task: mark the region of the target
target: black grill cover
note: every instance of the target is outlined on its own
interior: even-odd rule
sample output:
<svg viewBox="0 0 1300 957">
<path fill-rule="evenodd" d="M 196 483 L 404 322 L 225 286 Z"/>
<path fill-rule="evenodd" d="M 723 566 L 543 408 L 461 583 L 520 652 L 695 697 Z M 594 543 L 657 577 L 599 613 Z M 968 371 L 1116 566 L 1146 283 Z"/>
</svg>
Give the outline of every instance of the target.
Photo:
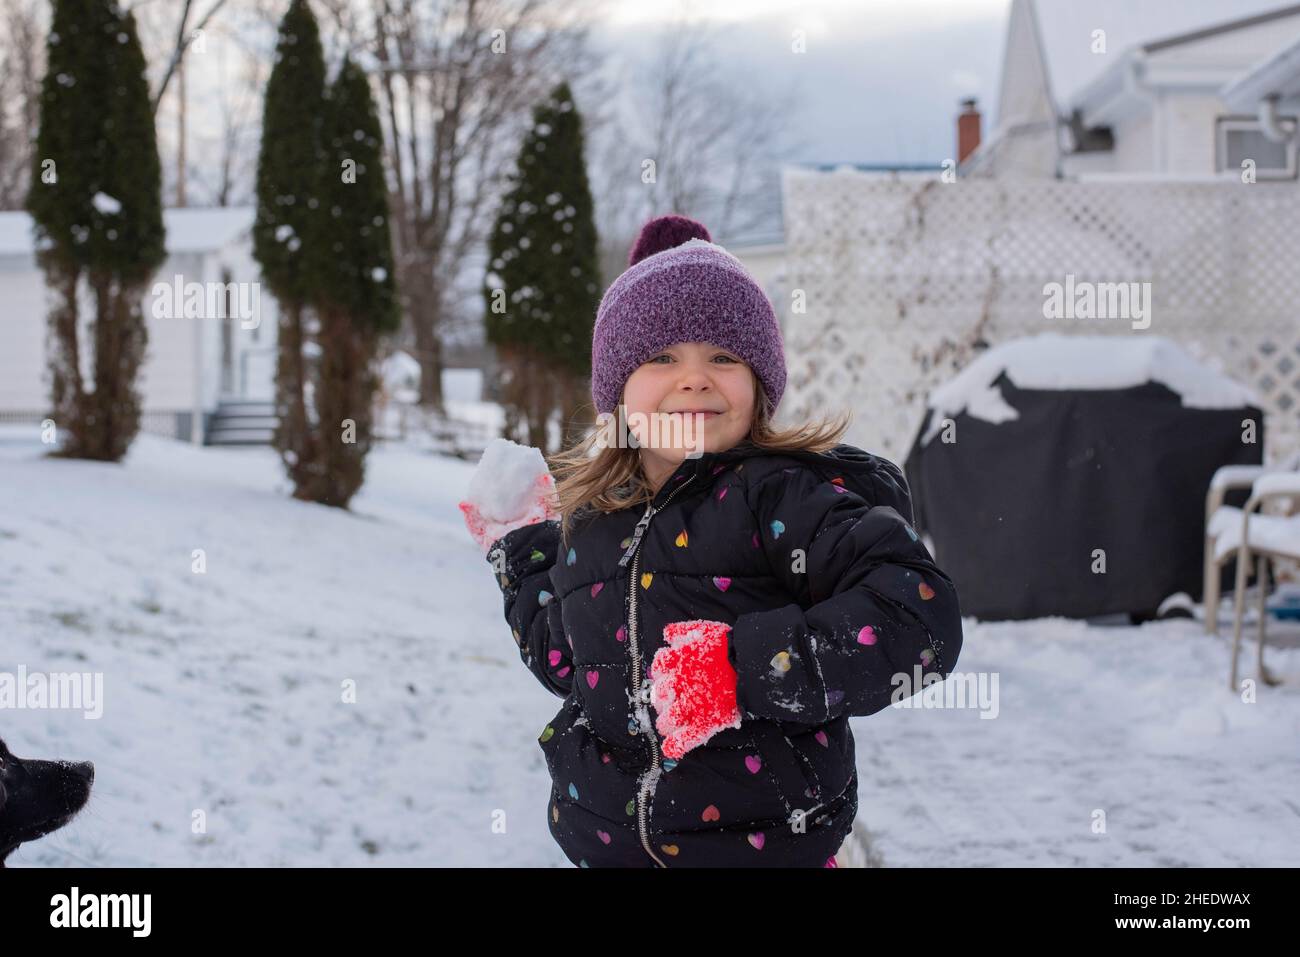
<svg viewBox="0 0 1300 957">
<path fill-rule="evenodd" d="M 1164 598 L 1180 590 L 1200 601 L 1202 590 L 1205 498 L 1214 470 L 1226 464 L 1261 464 L 1263 447 L 1263 417 L 1260 408 L 1201 409 L 1184 407 L 1177 393 L 1154 381 L 1130 388 L 1089 390 L 1020 390 L 1003 372 L 995 383 L 1019 418 L 997 424 L 962 413 L 954 416 L 956 441 L 945 444 L 940 434 L 921 445 L 935 410 L 930 408 L 904 463 L 918 525 L 932 537 L 936 561 L 956 583 L 964 614 L 987 620 L 1026 619 L 1053 615 L 1080 618 L 1125 612 L 1151 618 Z M 1257 422 L 1254 444 L 1243 443 L 1243 419 Z M 1105 551 L 1105 573 L 1093 572 L 1096 549 Z"/>
</svg>

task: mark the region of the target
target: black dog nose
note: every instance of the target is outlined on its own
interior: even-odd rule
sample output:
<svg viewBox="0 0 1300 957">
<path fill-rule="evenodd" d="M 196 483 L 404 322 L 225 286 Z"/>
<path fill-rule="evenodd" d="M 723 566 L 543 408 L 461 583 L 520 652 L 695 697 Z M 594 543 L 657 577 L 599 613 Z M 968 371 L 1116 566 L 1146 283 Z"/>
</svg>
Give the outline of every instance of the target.
<svg viewBox="0 0 1300 957">
<path fill-rule="evenodd" d="M 84 780 L 87 785 L 92 784 L 94 779 L 94 766 L 92 762 L 80 762 L 72 765 L 71 770 Z"/>
</svg>

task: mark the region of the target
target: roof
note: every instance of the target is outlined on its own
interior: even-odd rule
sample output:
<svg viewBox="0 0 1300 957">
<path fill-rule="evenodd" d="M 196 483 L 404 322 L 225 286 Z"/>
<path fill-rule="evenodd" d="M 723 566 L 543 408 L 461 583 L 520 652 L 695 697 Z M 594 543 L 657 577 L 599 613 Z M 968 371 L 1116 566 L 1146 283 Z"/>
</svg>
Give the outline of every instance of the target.
<svg viewBox="0 0 1300 957">
<path fill-rule="evenodd" d="M 1261 27 L 1286 17 L 1300 17 L 1300 4 L 1271 0 L 1141 0 L 1012 0 L 1004 46 L 996 123 L 974 152 L 961 165 L 963 176 L 996 166 L 1009 141 L 1028 138 L 1038 142 L 1045 138 L 1054 152 L 1057 122 L 1080 110 L 1087 125 L 1106 125 L 1131 107 L 1135 96 L 1126 80 L 1149 54 L 1181 60 L 1177 49 L 1228 32 Z M 1230 53 L 1203 63 L 1200 80 L 1217 89 L 1273 50 L 1258 51 L 1241 63 L 1242 51 L 1229 43 Z M 1040 149 L 1013 162 L 1041 173 L 1055 162 Z M 1105 30 L 1105 53 L 1093 53 L 1094 31 Z M 1173 64 L 1164 79 L 1188 74 L 1187 64 Z M 1279 47 L 1295 37 L 1281 29 L 1277 41 Z"/>
<path fill-rule="evenodd" d="M 1300 96 L 1300 38 L 1296 41 L 1237 77 L 1222 90 L 1220 95 L 1229 109 L 1241 112 L 1254 112 L 1260 100 L 1271 95 L 1286 98 Z"/>
<path fill-rule="evenodd" d="M 1289 4 L 1274 0 L 1094 0 L 1083 4 L 1073 0 L 1033 0 L 1040 41 L 1046 60 L 1051 96 L 1062 114 L 1067 114 L 1084 89 L 1105 73 L 1125 50 L 1138 49 L 1151 53 L 1241 28 L 1300 13 L 1300 4 Z M 1106 55 L 1091 52 L 1093 30 L 1105 29 Z"/>
<path fill-rule="evenodd" d="M 254 207 L 224 207 L 202 208 L 165 208 L 166 246 L 168 254 L 200 253 L 219 250 L 239 239 L 252 228 L 255 215 Z M 31 216 L 23 211 L 0 211 L 0 257 L 31 256 L 35 250 L 32 232 L 33 224 Z"/>
</svg>

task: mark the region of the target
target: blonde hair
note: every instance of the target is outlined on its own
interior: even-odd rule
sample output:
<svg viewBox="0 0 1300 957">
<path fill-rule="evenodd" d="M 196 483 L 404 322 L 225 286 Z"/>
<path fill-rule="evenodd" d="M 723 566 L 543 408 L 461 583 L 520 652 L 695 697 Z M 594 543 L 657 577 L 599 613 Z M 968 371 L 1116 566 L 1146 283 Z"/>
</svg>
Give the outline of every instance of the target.
<svg viewBox="0 0 1300 957">
<path fill-rule="evenodd" d="M 600 443 L 604 430 L 597 426 L 574 446 L 546 458 L 555 478 L 563 541 L 566 547 L 577 515 L 584 510 L 609 513 L 653 501 L 656 493 L 643 472 L 639 450 L 626 443 Z M 786 429 L 774 427 L 772 406 L 752 368 L 756 405 L 747 440 L 762 449 L 776 452 L 802 450 L 822 452 L 835 447 L 851 423 L 852 411 L 846 410 L 834 418 L 825 417 Z"/>
</svg>

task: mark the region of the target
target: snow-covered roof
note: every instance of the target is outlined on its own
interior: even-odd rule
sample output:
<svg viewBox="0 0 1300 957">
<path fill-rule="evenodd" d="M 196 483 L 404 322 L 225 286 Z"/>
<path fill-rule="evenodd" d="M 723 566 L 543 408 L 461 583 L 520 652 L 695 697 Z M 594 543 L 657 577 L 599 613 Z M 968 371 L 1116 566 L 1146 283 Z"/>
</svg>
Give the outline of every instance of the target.
<svg viewBox="0 0 1300 957">
<path fill-rule="evenodd" d="M 1016 339 L 988 349 L 952 379 L 932 391 L 926 404 L 935 411 L 922 442 L 927 443 L 941 430 L 942 420 L 963 413 L 995 424 L 1019 418 L 1017 411 L 1006 402 L 995 383 L 1004 372 L 1017 388 L 1027 390 L 1108 390 L 1130 388 L 1150 382 L 1161 383 L 1180 396 L 1184 407 L 1211 409 L 1258 405 L 1259 399 L 1246 387 L 1202 363 L 1173 341 L 1159 336 L 1071 336 L 1047 333 Z"/>
<path fill-rule="evenodd" d="M 166 247 L 169 254 L 198 253 L 218 250 L 237 240 L 251 229 L 255 215 L 254 207 L 230 207 L 196 208 L 165 208 Z M 30 256 L 35 252 L 32 217 L 24 211 L 0 211 L 0 257 Z"/>
<path fill-rule="evenodd" d="M 218 207 L 214 208 L 174 208 L 163 211 L 167 233 L 167 248 L 169 252 L 200 252 L 217 250 L 241 238 L 244 233 L 251 231 L 256 213 L 254 207 Z"/>
<path fill-rule="evenodd" d="M 1058 156 L 1058 122 L 1080 110 L 1085 127 L 1113 126 L 1146 101 L 1142 88 L 1189 87 L 1207 90 L 1222 89 L 1296 39 L 1300 28 L 1300 4 L 1267 0 L 1012 0 L 1003 52 L 995 123 L 989 134 L 961 165 L 964 176 L 1006 167 L 1048 176 L 1054 173 Z M 1104 50 L 1097 49 L 1098 31 L 1104 31 Z"/>
<path fill-rule="evenodd" d="M 1051 92 L 1057 105 L 1066 113 L 1084 89 L 1110 67 L 1124 50 L 1177 41 L 1190 34 L 1198 35 L 1259 14 L 1300 8 L 1274 0 L 1151 0 L 1139 4 L 1128 0 L 1093 0 L 1085 4 L 1064 0 L 1035 0 L 1040 34 L 1050 75 Z M 1107 55 L 1092 53 L 1092 33 L 1099 29 L 1105 30 Z"/>
<path fill-rule="evenodd" d="M 1087 0 L 1032 0 L 1049 79 L 1051 98 L 1064 115 L 1087 86 L 1097 80 L 1126 50 L 1187 41 L 1265 13 L 1283 15 L 1300 12 L 1300 6 L 1271 0 Z M 1106 54 L 1092 53 L 1093 30 L 1105 30 Z"/>
<path fill-rule="evenodd" d="M 1080 109 L 1087 126 L 1112 126 L 1136 110 L 1143 109 L 1154 91 L 1178 89 L 1205 92 L 1230 87 L 1238 77 L 1272 61 L 1275 54 L 1300 38 L 1300 5 L 1293 5 L 1126 49 L 1100 76 L 1075 94 L 1069 109 Z M 1253 113 L 1256 103 L 1252 102 L 1248 108 Z"/>
<path fill-rule="evenodd" d="M 1237 77 L 1222 90 L 1220 95 L 1229 109 L 1241 112 L 1254 112 L 1260 100 L 1266 97 L 1292 98 L 1300 96 L 1300 38 Z"/>
</svg>

